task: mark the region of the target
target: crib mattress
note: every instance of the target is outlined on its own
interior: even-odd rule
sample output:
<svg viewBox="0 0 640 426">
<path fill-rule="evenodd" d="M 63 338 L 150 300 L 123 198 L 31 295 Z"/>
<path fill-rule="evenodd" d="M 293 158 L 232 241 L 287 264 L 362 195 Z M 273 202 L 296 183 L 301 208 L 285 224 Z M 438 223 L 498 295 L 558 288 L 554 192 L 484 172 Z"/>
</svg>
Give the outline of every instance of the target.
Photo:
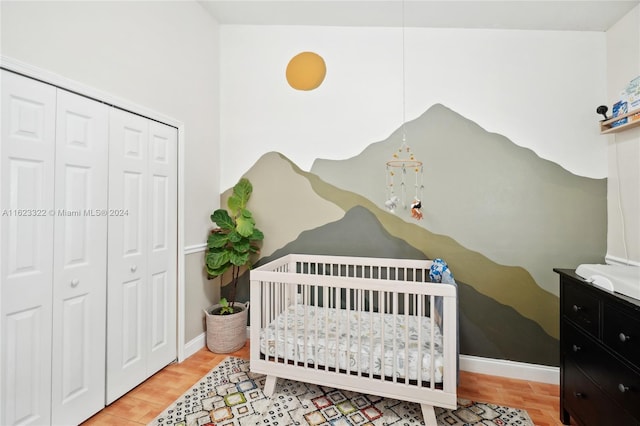
<svg viewBox="0 0 640 426">
<path fill-rule="evenodd" d="M 434 333 L 431 337 L 431 318 L 422 317 L 361 312 L 342 309 L 325 308 L 299 304 L 289 307 L 260 332 L 260 351 L 266 355 L 321 366 L 371 374 L 413 380 L 431 381 L 431 345 L 434 345 L 434 381 L 441 384 L 443 371 L 442 336 L 439 327 L 434 326 Z M 407 346 L 408 365 L 405 369 L 405 350 Z M 418 376 L 418 365 L 423 367 L 420 378 Z M 397 351 L 394 357 L 394 343 Z"/>
</svg>

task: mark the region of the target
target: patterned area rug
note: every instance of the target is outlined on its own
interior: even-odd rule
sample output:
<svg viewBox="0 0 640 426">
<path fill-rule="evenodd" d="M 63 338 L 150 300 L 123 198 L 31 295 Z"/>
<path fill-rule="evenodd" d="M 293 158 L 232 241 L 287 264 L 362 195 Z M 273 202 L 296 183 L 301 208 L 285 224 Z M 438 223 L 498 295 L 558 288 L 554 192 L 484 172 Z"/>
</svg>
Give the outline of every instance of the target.
<svg viewBox="0 0 640 426">
<path fill-rule="evenodd" d="M 202 425 L 229 426 L 234 425 L 286 426 L 291 425 L 329 426 L 380 425 L 405 425 L 410 426 L 424 424 L 419 404 L 367 395 L 294 381 L 279 379 L 275 394 L 269 399 L 262 393 L 265 377 L 249 372 L 249 361 L 234 357 L 228 357 L 214 368 L 188 391 L 149 424 L 154 426 L 175 425 L 181 426 Z M 488 425 L 515 426 L 534 426 L 525 410 L 459 399 L 457 410 L 436 409 L 436 416 L 439 425 L 448 426 Z"/>
</svg>

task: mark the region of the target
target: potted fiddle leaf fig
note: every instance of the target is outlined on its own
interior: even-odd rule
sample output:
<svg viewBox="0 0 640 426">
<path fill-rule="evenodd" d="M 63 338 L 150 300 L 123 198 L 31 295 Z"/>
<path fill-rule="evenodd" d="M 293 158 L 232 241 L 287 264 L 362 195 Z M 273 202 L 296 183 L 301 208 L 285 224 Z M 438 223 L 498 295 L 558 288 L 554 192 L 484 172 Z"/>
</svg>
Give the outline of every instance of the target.
<svg viewBox="0 0 640 426">
<path fill-rule="evenodd" d="M 250 269 L 254 261 L 255 256 L 259 253 L 260 245 L 264 237 L 263 233 L 257 228 L 251 211 L 247 209 L 247 204 L 253 191 L 252 183 L 246 178 L 241 178 L 235 186 L 227 202 L 228 209 L 216 209 L 210 217 L 217 227 L 211 231 L 208 237 L 205 259 L 206 270 L 210 279 L 221 277 L 221 284 L 223 284 L 224 273 L 230 272 L 230 283 L 231 289 L 229 298 L 222 298 L 219 303 L 205 310 L 207 330 L 207 346 L 213 353 L 226 353 L 233 352 L 243 347 L 246 341 L 246 332 L 248 303 L 240 304 L 235 301 L 237 290 L 238 281 L 243 270 Z"/>
</svg>

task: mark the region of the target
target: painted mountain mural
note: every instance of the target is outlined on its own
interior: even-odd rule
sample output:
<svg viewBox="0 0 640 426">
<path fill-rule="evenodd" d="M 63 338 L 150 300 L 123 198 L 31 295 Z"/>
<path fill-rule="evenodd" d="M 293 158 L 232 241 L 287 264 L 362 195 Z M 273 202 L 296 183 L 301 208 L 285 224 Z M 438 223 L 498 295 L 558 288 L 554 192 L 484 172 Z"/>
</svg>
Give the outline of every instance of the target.
<svg viewBox="0 0 640 426">
<path fill-rule="evenodd" d="M 418 160 L 424 163 L 423 221 L 413 223 L 437 233 L 448 235 L 466 247 L 480 252 L 500 264 L 521 266 L 531 273 L 539 286 L 558 296 L 558 278 L 552 267 L 574 267 L 582 263 L 602 263 L 606 252 L 606 179 L 593 179 L 574 175 L 555 163 L 541 158 L 532 150 L 518 146 L 504 136 L 488 132 L 476 124 L 438 103 L 421 116 L 405 125 L 406 140 Z M 371 144 L 358 156 L 345 160 L 316 160 L 311 171 L 326 182 L 361 195 L 380 206 L 384 205 L 385 165 L 401 144 L 402 127 L 384 141 Z M 395 212 L 408 221 L 412 221 L 408 209 Z"/>
<path fill-rule="evenodd" d="M 558 366 L 559 304 L 554 267 L 575 267 L 578 263 L 602 262 L 606 248 L 606 181 L 579 177 L 498 135 L 487 132 L 472 122 L 437 104 L 417 119 L 406 124 L 406 134 L 414 154 L 425 166 L 424 181 L 423 220 L 413 219 L 407 210 L 397 209 L 393 214 L 384 207 L 385 164 L 400 144 L 400 130 L 384 141 L 371 144 L 357 157 L 340 161 L 317 160 L 310 173 L 303 171 L 280 153 L 267 153 L 244 175 L 252 181 L 254 188 L 250 205 L 258 226 L 266 234 L 259 265 L 288 253 L 297 253 L 428 259 L 439 257 L 447 261 L 458 283 L 460 316 L 460 349 L 462 354 L 547 365 Z M 248 274 L 244 274 L 239 289 L 238 300 L 249 300 Z M 222 195 L 222 205 L 226 205 L 227 192 Z M 228 294 L 228 287 L 223 286 L 222 295 Z"/>
</svg>

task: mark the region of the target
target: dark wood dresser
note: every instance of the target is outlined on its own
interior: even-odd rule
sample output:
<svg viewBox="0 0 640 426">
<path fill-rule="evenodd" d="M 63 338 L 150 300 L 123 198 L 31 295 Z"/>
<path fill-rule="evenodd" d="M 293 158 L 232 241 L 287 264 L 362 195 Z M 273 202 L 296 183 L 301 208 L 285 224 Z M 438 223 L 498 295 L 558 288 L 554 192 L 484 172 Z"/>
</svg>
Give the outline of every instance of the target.
<svg viewBox="0 0 640 426">
<path fill-rule="evenodd" d="M 602 289 L 585 281 L 571 269 L 554 269 L 560 276 L 560 374 L 560 417 L 563 424 L 569 424 L 571 416 L 581 426 L 640 426 L 640 301 Z"/>
</svg>

